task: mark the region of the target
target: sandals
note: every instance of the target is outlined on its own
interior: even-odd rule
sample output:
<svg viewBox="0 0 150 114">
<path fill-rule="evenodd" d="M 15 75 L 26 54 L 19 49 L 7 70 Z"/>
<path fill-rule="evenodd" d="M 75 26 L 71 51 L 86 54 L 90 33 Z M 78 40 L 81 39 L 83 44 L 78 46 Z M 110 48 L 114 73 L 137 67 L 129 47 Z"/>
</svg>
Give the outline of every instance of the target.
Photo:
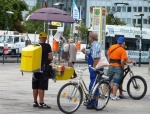
<svg viewBox="0 0 150 114">
<path fill-rule="evenodd" d="M 45 103 L 41 104 L 43 105 L 39 104 L 39 108 L 51 109 L 51 107 L 45 104 Z"/>
</svg>

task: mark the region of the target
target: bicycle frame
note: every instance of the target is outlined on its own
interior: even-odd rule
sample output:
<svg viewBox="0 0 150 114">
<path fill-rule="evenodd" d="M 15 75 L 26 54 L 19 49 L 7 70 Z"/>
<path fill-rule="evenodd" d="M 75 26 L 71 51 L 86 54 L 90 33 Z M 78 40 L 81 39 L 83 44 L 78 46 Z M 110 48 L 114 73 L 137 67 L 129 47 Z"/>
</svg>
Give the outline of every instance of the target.
<svg viewBox="0 0 150 114">
<path fill-rule="evenodd" d="M 84 95 L 85 95 L 85 100 L 91 100 L 93 98 L 93 93 L 92 92 L 93 92 L 93 90 L 94 90 L 97 84 L 96 81 L 97 81 L 99 74 L 96 74 L 97 75 L 91 90 L 89 91 L 83 79 L 82 79 L 82 75 L 83 73 L 87 68 L 86 69 L 82 69 L 80 72 L 81 73 L 78 79 L 78 82 L 77 82 L 77 87 L 75 88 L 74 89 L 71 95 L 71 96 L 74 96 L 77 90 L 76 88 L 79 88 L 80 87 L 81 88 Z M 76 82 L 73 81 L 70 81 L 71 83 L 76 83 Z M 73 94 L 74 93 L 74 95 Z M 76 89 L 76 90 L 75 89 Z"/>
</svg>

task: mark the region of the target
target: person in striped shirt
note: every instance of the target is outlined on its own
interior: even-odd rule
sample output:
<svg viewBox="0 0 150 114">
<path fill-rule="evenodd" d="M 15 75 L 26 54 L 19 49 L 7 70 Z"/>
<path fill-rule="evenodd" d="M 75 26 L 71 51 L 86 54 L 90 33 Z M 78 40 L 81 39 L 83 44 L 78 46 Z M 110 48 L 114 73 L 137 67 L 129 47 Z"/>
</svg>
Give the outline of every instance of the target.
<svg viewBox="0 0 150 114">
<path fill-rule="evenodd" d="M 98 36 L 96 32 L 90 32 L 89 35 L 89 42 L 91 43 L 91 47 L 89 52 L 86 52 L 85 48 L 84 47 L 81 51 L 88 56 L 88 65 L 90 65 L 95 68 L 100 58 L 101 46 L 99 42 L 98 44 Z M 94 70 L 93 69 L 89 69 L 90 75 L 90 79 L 89 90 L 91 90 L 94 82 L 96 78 L 96 74 Z M 92 103 L 90 100 L 87 107 L 87 109 L 94 109 L 94 106 L 93 108 Z M 104 69 L 99 69 L 102 70 Z"/>
</svg>

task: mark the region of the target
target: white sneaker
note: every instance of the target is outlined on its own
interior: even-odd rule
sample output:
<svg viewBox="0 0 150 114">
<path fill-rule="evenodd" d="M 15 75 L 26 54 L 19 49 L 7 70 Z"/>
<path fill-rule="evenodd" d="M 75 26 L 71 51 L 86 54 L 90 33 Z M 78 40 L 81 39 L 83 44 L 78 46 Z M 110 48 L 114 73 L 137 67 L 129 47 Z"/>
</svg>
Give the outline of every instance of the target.
<svg viewBox="0 0 150 114">
<path fill-rule="evenodd" d="M 121 99 L 117 96 L 111 96 L 111 99 L 114 100 L 118 100 Z"/>
</svg>

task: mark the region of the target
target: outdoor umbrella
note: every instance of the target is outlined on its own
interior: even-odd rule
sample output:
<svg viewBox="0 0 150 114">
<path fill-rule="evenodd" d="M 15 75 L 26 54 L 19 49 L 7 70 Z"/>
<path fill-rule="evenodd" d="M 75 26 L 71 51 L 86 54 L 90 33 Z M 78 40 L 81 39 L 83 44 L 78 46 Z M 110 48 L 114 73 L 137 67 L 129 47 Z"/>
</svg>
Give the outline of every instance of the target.
<svg viewBox="0 0 150 114">
<path fill-rule="evenodd" d="M 29 15 L 28 20 L 43 21 L 48 22 L 53 21 L 60 22 L 69 23 L 73 23 L 75 22 L 73 18 L 66 12 L 62 10 L 55 8 L 50 7 L 48 8 L 42 8 L 37 10 L 30 14 L 30 17 Z"/>
</svg>

